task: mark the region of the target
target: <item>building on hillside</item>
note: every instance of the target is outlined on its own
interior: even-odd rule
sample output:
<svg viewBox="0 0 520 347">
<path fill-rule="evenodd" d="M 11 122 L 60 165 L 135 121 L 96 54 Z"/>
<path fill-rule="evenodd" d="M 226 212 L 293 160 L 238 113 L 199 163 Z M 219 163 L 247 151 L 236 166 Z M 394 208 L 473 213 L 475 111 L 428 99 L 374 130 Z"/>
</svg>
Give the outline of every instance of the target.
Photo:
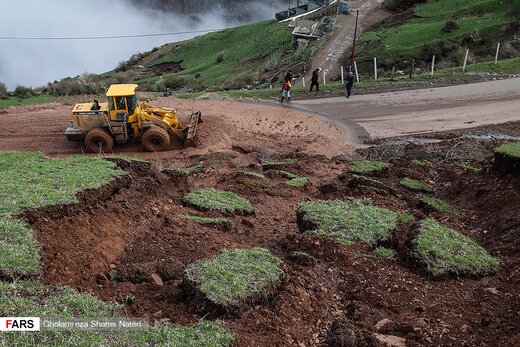
<svg viewBox="0 0 520 347">
<path fill-rule="evenodd" d="M 332 0 L 296 0 L 290 2 L 295 4 L 295 6 L 279 12 L 275 14 L 276 20 L 280 21 L 288 18 L 306 13 L 317 9 L 321 7 L 329 5 Z"/>
</svg>

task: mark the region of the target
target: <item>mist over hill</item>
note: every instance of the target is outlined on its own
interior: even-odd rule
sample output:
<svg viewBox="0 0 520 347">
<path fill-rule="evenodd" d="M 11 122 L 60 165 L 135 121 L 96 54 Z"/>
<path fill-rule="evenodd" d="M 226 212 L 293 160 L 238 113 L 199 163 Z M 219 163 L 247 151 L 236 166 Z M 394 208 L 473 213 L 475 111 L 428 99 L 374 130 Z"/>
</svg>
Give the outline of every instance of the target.
<svg viewBox="0 0 520 347">
<path fill-rule="evenodd" d="M 99 73 L 113 69 L 120 61 L 126 60 L 135 53 L 146 51 L 166 43 L 189 39 L 202 33 L 188 33 L 166 36 L 117 39 L 89 40 L 22 40 L 18 38 L 81 37 L 136 35 L 155 33 L 196 31 L 220 29 L 258 20 L 273 18 L 276 11 L 285 7 L 286 2 L 282 0 L 197 0 L 114 0 L 109 2 L 101 0 L 79 0 L 75 1 L 57 0 L 26 0 L 22 1 L 3 1 L 0 13 L 0 37 L 16 38 L 9 40 L 0 40 L 2 47 L 0 51 L 0 81 L 5 83 L 12 90 L 18 85 L 37 87 L 68 76 L 75 76 L 84 72 Z"/>
</svg>

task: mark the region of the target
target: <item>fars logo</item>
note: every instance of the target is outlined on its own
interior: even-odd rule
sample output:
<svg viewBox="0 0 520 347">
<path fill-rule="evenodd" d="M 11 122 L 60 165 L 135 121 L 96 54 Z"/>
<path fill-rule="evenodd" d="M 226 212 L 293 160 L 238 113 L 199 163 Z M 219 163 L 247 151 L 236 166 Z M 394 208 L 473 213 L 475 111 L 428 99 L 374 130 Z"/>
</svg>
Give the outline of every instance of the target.
<svg viewBox="0 0 520 347">
<path fill-rule="evenodd" d="M 40 331 L 40 317 L 0 317 L 0 331 Z"/>
</svg>

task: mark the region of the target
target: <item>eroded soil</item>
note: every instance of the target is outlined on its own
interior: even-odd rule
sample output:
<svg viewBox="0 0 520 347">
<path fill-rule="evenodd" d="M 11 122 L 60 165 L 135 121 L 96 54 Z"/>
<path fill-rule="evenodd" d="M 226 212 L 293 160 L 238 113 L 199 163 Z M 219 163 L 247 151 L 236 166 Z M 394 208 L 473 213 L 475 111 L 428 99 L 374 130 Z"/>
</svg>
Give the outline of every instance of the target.
<svg viewBox="0 0 520 347">
<path fill-rule="evenodd" d="M 43 259 L 43 280 L 50 284 L 68 285 L 106 300 L 115 300 L 123 304 L 125 313 L 178 324 L 194 323 L 201 319 L 221 318 L 234 333 L 236 346 L 384 345 L 376 337 L 391 335 L 410 346 L 429 345 L 500 345 L 511 346 L 520 344 L 519 247 L 518 233 L 520 229 L 520 182 L 518 178 L 497 176 L 491 169 L 491 153 L 498 141 L 486 142 L 481 149 L 482 161 L 472 163 L 483 168 L 482 173 L 473 173 L 459 166 L 447 155 L 454 145 L 452 140 L 446 139 L 440 143 L 423 145 L 411 144 L 400 145 L 393 149 L 392 169 L 376 178 L 395 189 L 397 193 L 385 196 L 373 191 L 349 187 L 348 161 L 354 156 L 346 155 L 328 159 L 322 156 L 293 153 L 300 161 L 288 171 L 311 178 L 311 183 L 303 188 L 290 187 L 277 172 L 267 172 L 269 179 L 265 180 L 235 173 L 238 166 L 249 165 L 250 169 L 261 171 L 258 152 L 207 153 L 183 158 L 184 165 L 206 162 L 205 173 L 187 177 L 162 173 L 152 164 L 117 162 L 130 174 L 105 187 L 80 194 L 81 204 L 26 212 L 25 216 L 37 232 Z M 331 239 L 302 235 L 296 222 L 296 211 L 300 203 L 307 199 L 345 198 L 350 196 L 371 198 L 376 205 L 413 214 L 417 221 L 429 216 L 472 237 L 503 263 L 498 275 L 476 279 L 453 278 L 434 281 L 420 272 L 415 264 L 409 261 L 406 243 L 416 229 L 414 222 L 399 225 L 392 240 L 385 245 L 398 250 L 398 260 L 381 259 L 369 255 L 370 250 L 366 245 L 344 246 Z M 179 287 L 184 267 L 195 261 L 216 256 L 222 248 L 248 248 L 254 246 L 266 247 L 283 259 L 285 275 L 280 289 L 271 301 L 251 308 L 237 318 L 195 311 Z M 196 187 L 213 187 L 238 193 L 252 202 L 257 211 L 255 216 L 231 216 L 232 230 L 224 231 L 205 227 L 180 219 L 179 214 L 202 214 L 182 205 L 182 195 Z M 404 176 L 423 181 L 435 189 L 435 194 L 464 210 L 462 217 L 425 210 L 418 203 L 419 195 L 400 186 L 398 182 Z M 303 266 L 291 260 L 290 254 L 295 250 L 308 252 L 318 260 L 316 266 Z M 374 147 L 358 152 L 358 156 L 381 157 L 389 156 L 390 147 Z M 165 283 L 161 286 L 147 279 L 151 273 L 158 274 Z M 425 166 L 411 164 L 410 159 L 427 159 Z M 390 319 L 386 324 L 375 326 L 384 319 Z M 215 212 L 204 216 L 221 216 Z"/>
</svg>

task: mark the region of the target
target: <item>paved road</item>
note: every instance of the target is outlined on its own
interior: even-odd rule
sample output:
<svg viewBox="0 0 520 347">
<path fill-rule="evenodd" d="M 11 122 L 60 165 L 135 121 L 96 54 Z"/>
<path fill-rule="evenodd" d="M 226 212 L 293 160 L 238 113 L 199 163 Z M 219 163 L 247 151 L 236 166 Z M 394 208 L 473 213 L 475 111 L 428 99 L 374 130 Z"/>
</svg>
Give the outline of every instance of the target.
<svg viewBox="0 0 520 347">
<path fill-rule="evenodd" d="M 520 78 L 503 80 L 448 87 L 354 96 L 349 99 L 342 97 L 297 101 L 293 101 L 293 107 L 315 113 L 341 123 L 352 130 L 357 136 L 357 141 L 361 142 L 368 138 L 384 138 L 437 131 L 441 131 L 476 127 L 482 125 L 503 123 L 513 121 L 520 121 Z"/>
</svg>

